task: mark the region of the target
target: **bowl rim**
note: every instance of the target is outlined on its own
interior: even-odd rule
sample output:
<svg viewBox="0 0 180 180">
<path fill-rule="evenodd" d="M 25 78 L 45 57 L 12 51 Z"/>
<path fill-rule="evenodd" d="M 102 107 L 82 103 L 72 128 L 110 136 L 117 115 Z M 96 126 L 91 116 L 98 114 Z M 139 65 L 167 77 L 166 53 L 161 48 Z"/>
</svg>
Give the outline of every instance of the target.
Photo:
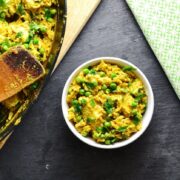
<svg viewBox="0 0 180 180">
<path fill-rule="evenodd" d="M 114 149 L 122 147 L 127 145 L 135 141 L 136 140 L 145 132 L 151 121 L 154 110 L 154 96 L 152 88 L 147 78 L 144 74 L 137 66 L 126 60 L 120 58 L 114 57 L 99 57 L 87 61 L 80 65 L 76 68 L 74 70 L 71 74 L 67 80 L 63 89 L 61 103 L 64 119 L 71 132 L 80 140 L 85 143 L 93 147 L 99 148 L 102 149 Z M 135 73 L 143 82 L 148 97 L 147 106 L 145 113 L 143 116 L 142 123 L 142 127 L 139 131 L 135 133 L 126 140 L 120 141 L 110 145 L 101 144 L 94 141 L 90 138 L 84 137 L 75 129 L 74 125 L 70 122 L 68 118 L 68 114 L 67 109 L 68 111 L 68 106 L 66 102 L 66 99 L 69 86 L 70 85 L 72 81 L 82 69 L 90 65 L 94 65 L 99 63 L 102 60 L 112 64 L 116 64 L 122 66 L 131 66 L 135 68 L 136 69 Z"/>
</svg>

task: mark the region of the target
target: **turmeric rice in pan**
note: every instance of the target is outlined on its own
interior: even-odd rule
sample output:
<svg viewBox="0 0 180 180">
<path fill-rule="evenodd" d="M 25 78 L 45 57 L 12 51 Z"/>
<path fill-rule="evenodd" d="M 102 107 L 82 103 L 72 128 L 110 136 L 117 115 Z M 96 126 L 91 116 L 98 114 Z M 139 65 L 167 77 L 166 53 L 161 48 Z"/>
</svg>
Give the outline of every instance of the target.
<svg viewBox="0 0 180 180">
<path fill-rule="evenodd" d="M 57 11 L 57 4 L 56 0 L 0 0 L 0 55 L 7 51 L 10 47 L 20 46 L 28 50 L 43 66 L 47 73 L 49 69 L 48 64 L 48 59 L 52 46 L 55 34 L 56 19 Z M 0 134 L 12 121 L 16 120 L 16 124 L 20 121 L 21 117 L 20 115 L 27 107 L 32 100 L 36 96 L 35 92 L 38 90 L 41 85 L 40 81 L 34 83 L 14 96 L 0 103 Z"/>
</svg>

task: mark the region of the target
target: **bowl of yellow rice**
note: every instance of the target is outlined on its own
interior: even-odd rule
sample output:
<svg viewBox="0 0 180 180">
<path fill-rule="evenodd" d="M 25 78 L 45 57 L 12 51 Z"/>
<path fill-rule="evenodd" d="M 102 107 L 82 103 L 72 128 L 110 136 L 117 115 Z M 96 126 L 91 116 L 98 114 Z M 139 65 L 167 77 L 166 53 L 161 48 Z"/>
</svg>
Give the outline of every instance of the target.
<svg viewBox="0 0 180 180">
<path fill-rule="evenodd" d="M 85 143 L 91 146 L 104 149 L 110 149 L 122 147 L 131 143 L 140 137 L 148 127 L 152 118 L 154 107 L 154 98 L 151 86 L 147 78 L 138 67 L 127 61 L 113 57 L 101 57 L 86 62 L 78 67 L 70 76 L 65 84 L 62 96 L 62 109 L 65 121 L 69 128 L 75 136 Z"/>
</svg>

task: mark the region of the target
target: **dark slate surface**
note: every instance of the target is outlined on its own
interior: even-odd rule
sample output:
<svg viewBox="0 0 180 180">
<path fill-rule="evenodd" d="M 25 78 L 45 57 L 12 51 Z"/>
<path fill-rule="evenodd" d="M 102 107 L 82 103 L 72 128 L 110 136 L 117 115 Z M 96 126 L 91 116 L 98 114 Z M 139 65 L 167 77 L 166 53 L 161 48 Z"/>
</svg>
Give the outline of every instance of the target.
<svg viewBox="0 0 180 180">
<path fill-rule="evenodd" d="M 128 7 L 123 0 L 104 0 L 96 12 L 73 46 L 41 95 L 38 101 L 25 116 L 24 120 L 21 124 L 15 131 L 13 135 L 0 153 L 0 179 L 5 180 L 55 180 L 59 179 L 68 180 L 95 179 L 112 180 L 116 179 L 129 180 L 159 179 L 168 180 L 176 180 L 180 179 L 180 105 L 179 101 L 159 64 L 145 40 Z M 152 85 L 155 97 L 155 110 L 152 122 L 148 129 L 142 137 L 134 143 L 124 148 L 113 150 L 101 150 L 92 148 L 84 144 L 74 137 L 67 127 L 62 116 L 61 105 L 61 95 L 64 84 L 71 72 L 79 65 L 87 60 L 100 56 L 117 56 L 128 60 L 141 68 L 142 71 L 146 74 Z"/>
</svg>

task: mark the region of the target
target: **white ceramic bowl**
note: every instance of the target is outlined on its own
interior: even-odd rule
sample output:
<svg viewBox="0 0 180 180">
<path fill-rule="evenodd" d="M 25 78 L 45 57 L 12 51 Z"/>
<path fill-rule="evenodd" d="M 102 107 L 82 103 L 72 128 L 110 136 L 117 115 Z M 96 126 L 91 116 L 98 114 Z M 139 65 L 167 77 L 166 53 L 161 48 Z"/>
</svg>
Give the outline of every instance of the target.
<svg viewBox="0 0 180 180">
<path fill-rule="evenodd" d="M 62 109 L 65 120 L 69 128 L 75 136 L 85 143 L 91 146 L 104 149 L 112 149 L 122 147 L 127 145 L 133 142 L 137 139 L 144 133 L 151 121 L 154 109 L 154 97 L 152 89 L 150 83 L 140 69 L 131 63 L 127 61 L 118 58 L 112 57 L 102 57 L 91 60 L 90 60 L 84 63 L 74 70 L 74 71 L 70 76 L 67 81 L 64 87 L 62 97 Z M 68 94 L 68 89 L 73 79 L 77 76 L 80 71 L 86 67 L 94 65 L 100 62 L 102 60 L 103 60 L 110 63 L 115 64 L 122 66 L 131 66 L 135 68 L 136 70 L 134 73 L 141 79 L 144 84 L 146 92 L 148 97 L 147 106 L 145 113 L 143 116 L 142 122 L 142 126 L 141 130 L 137 132 L 128 139 L 109 145 L 100 144 L 94 141 L 90 138 L 84 137 L 76 130 L 73 124 L 69 121 L 68 116 L 68 106 L 66 102 L 67 92 Z"/>
</svg>

